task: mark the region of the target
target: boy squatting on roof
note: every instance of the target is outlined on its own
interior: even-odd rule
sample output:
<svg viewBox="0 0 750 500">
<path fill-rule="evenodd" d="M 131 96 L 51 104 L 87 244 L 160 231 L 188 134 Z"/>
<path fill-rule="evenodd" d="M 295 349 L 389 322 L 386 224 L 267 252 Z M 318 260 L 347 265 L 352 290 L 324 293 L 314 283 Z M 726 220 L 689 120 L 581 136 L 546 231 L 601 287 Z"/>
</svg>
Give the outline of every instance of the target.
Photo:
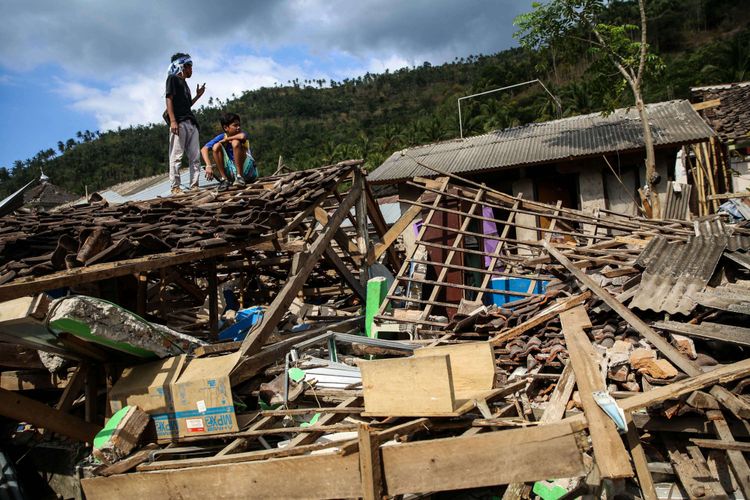
<svg viewBox="0 0 750 500">
<path fill-rule="evenodd" d="M 211 179 L 216 176 L 219 181 L 218 191 L 224 191 L 232 184 L 242 186 L 257 179 L 257 172 L 251 152 L 247 133 L 241 130 L 241 123 L 239 115 L 232 113 L 226 113 L 219 119 L 224 132 L 219 134 L 203 146 L 201 153 L 206 166 L 206 179 Z M 213 157 L 219 175 L 214 174 L 209 151 L 213 152 Z M 243 165 L 238 175 L 237 165 Z"/>
<path fill-rule="evenodd" d="M 205 83 L 197 86 L 195 99 L 193 98 L 186 80 L 192 76 L 192 61 L 189 55 L 184 53 L 177 53 L 172 56 L 166 83 L 166 109 L 164 117 L 170 128 L 169 145 L 169 169 L 172 194 L 180 193 L 180 178 L 179 169 L 184 153 L 187 153 L 190 176 L 190 189 L 198 189 L 199 169 L 200 162 L 198 128 L 197 120 L 190 107 L 205 93 Z"/>
</svg>

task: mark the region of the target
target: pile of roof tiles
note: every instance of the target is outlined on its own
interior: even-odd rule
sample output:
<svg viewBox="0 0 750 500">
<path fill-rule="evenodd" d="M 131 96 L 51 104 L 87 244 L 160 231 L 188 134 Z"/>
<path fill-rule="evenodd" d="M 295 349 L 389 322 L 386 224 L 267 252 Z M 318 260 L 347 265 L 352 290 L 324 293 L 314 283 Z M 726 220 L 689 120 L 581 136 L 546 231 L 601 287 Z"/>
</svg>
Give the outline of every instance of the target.
<svg viewBox="0 0 750 500">
<path fill-rule="evenodd" d="M 285 217 L 297 214 L 326 194 L 350 174 L 350 168 L 334 166 L 292 173 L 267 180 L 263 185 L 251 184 L 242 189 L 234 188 L 222 193 L 211 191 L 192 191 L 176 196 L 140 202 L 131 202 L 111 206 L 94 194 L 86 205 L 69 207 L 52 213 L 10 215 L 0 219 L 0 284 L 8 283 L 17 277 L 42 276 L 66 269 L 163 253 L 178 249 L 201 248 L 258 241 L 286 225 Z"/>
</svg>

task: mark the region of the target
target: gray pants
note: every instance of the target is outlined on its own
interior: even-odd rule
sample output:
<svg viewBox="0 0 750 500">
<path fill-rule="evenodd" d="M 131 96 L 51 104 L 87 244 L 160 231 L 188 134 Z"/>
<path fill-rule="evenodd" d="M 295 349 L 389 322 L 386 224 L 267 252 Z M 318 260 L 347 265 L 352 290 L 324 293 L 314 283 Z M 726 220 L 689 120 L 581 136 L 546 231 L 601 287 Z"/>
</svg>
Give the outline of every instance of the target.
<svg viewBox="0 0 750 500">
<path fill-rule="evenodd" d="M 189 120 L 179 122 L 179 135 L 169 133 L 169 171 L 172 188 L 180 186 L 180 178 L 179 171 L 184 153 L 186 152 L 188 161 L 190 178 L 190 187 L 199 186 L 200 158 L 199 132 L 197 127 Z"/>
</svg>

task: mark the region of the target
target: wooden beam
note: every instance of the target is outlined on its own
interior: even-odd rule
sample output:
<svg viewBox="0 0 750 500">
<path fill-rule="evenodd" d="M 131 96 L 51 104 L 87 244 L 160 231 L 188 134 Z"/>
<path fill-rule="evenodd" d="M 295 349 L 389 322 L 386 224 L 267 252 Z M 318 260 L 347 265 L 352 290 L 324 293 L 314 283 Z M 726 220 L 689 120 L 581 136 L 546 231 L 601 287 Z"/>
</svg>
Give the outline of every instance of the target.
<svg viewBox="0 0 750 500">
<path fill-rule="evenodd" d="M 750 468 L 743 454 L 743 450 L 738 450 L 726 448 L 728 460 L 733 473 L 745 498 L 750 498 Z M 706 412 L 706 416 L 712 423 L 720 442 L 725 443 L 733 443 L 736 445 L 740 444 L 735 441 L 728 424 L 721 411 L 711 410 Z"/>
<path fill-rule="evenodd" d="M 501 332 L 488 341 L 493 345 L 499 345 L 515 338 L 532 328 L 546 322 L 560 314 L 560 313 L 584 303 L 591 295 L 589 291 L 557 301 L 535 315 L 535 316 L 521 324 L 507 330 Z"/>
<path fill-rule="evenodd" d="M 582 455 L 575 442 L 576 429 L 562 423 L 534 427 L 483 433 L 474 435 L 412 442 L 396 446 L 385 446 L 381 448 L 388 496 L 418 492 L 435 492 L 539 480 L 554 477 L 576 477 L 584 474 Z"/>
<path fill-rule="evenodd" d="M 215 260 L 211 260 L 207 268 L 208 294 L 209 326 L 209 338 L 212 342 L 216 342 L 218 339 L 218 323 L 219 319 L 218 302 L 218 280 Z"/>
<path fill-rule="evenodd" d="M 721 450 L 732 450 L 744 452 L 750 452 L 750 443 L 744 442 L 738 442 L 733 440 L 710 439 L 694 438 L 690 438 L 690 441 L 702 448 L 716 449 Z"/>
<path fill-rule="evenodd" d="M 356 223 L 355 227 L 356 231 L 356 239 L 359 253 L 362 257 L 359 268 L 359 279 L 363 290 L 367 288 L 367 283 L 369 279 L 369 265 L 367 259 L 368 252 L 370 245 L 368 227 L 367 199 L 366 192 L 366 183 L 364 175 L 361 170 L 355 170 L 354 174 L 354 183 L 360 185 L 361 194 L 355 204 Z"/>
<path fill-rule="evenodd" d="M 101 426 L 90 423 L 67 413 L 50 407 L 35 400 L 4 389 L 0 389 L 0 415 L 18 422 L 27 422 L 37 427 L 46 429 L 79 441 L 92 442 L 95 435 L 101 430 Z"/>
<path fill-rule="evenodd" d="M 719 403 L 730 411 L 736 417 L 741 420 L 750 418 L 750 405 L 745 400 L 741 399 L 725 388 L 719 385 L 716 385 L 711 388 L 710 393 Z"/>
<path fill-rule="evenodd" d="M 368 253 L 367 260 L 368 265 L 373 264 L 385 250 L 388 252 L 388 261 L 393 271 L 395 271 L 400 267 L 401 263 L 395 250 L 392 245 L 393 241 L 389 243 L 385 244 L 389 229 L 378 204 L 371 190 L 369 183 L 365 183 L 365 189 L 367 208 L 367 212 L 372 223 L 381 241 L 381 243 L 375 245 L 374 252 Z M 378 254 L 378 245 L 386 244 L 384 249 Z"/>
<path fill-rule="evenodd" d="M 364 303 L 366 299 L 366 293 L 365 289 L 357 279 L 332 247 L 328 246 L 325 251 L 324 255 L 326 259 L 337 271 L 359 298 L 360 297 Z"/>
<path fill-rule="evenodd" d="M 383 493 L 383 480 L 382 461 L 380 451 L 380 442 L 376 434 L 370 431 L 369 426 L 360 423 L 358 431 L 359 461 L 363 500 L 381 500 Z"/>
<path fill-rule="evenodd" d="M 234 250 L 246 247 L 246 246 L 227 246 L 205 249 L 188 249 L 115 262 L 98 264 L 55 273 L 46 276 L 21 278 L 5 285 L 0 285 L 0 302 L 57 288 L 73 286 L 136 273 L 149 271 L 214 257 L 226 254 Z"/>
<path fill-rule="evenodd" d="M 13 391 L 27 390 L 63 389 L 71 378 L 66 379 L 52 373 L 46 370 L 0 371 L 0 388 Z"/>
<path fill-rule="evenodd" d="M 632 418 L 632 413 L 629 412 L 625 414 L 625 420 L 627 427 L 627 438 L 631 454 L 635 467 L 639 485 L 643 496 L 643 500 L 658 500 L 651 473 L 648 468 L 648 462 L 636 427 Z"/>
<path fill-rule="evenodd" d="M 695 111 L 699 111 L 721 105 L 721 98 L 717 99 L 714 99 L 697 103 L 693 103 L 692 106 Z"/>
<path fill-rule="evenodd" d="M 250 496 L 263 496 L 277 498 L 355 498 L 361 495 L 361 488 L 357 455 L 341 456 L 334 454 L 326 454 L 234 463 L 205 467 L 193 467 L 183 469 L 123 474 L 106 477 L 85 479 L 81 481 L 86 498 L 90 500 L 121 498 L 187 498 L 246 498 Z"/>
<path fill-rule="evenodd" d="M 660 329 L 681 334 L 687 336 L 713 340 L 717 340 L 746 346 L 750 346 L 750 328 L 741 327 L 708 322 L 704 322 L 696 325 L 688 323 L 684 323 L 673 321 L 660 321 L 653 324 L 654 328 Z"/>
<path fill-rule="evenodd" d="M 699 375 L 703 372 L 699 366 L 690 360 L 652 329 L 629 309 L 623 305 L 613 296 L 582 271 L 576 267 L 560 252 L 547 242 L 544 242 L 544 248 L 578 280 L 601 299 L 647 340 L 652 344 L 674 364 L 692 377 Z"/>
<path fill-rule="evenodd" d="M 606 390 L 605 380 L 598 368 L 597 356 L 589 339 L 583 329 L 590 328 L 591 324 L 585 308 L 581 305 L 575 308 L 561 313 L 560 318 L 569 356 L 574 370 L 579 393 L 584 412 L 589 424 L 589 430 L 593 446 L 595 459 L 600 471 L 601 477 L 615 479 L 632 477 L 633 473 L 628 454 L 612 420 L 599 406 L 594 399 L 593 392 Z"/>
<path fill-rule="evenodd" d="M 321 327 L 306 331 L 302 333 L 265 347 L 259 352 L 246 358 L 242 364 L 238 365 L 232 373 L 230 379 L 232 386 L 249 379 L 257 374 L 267 366 L 272 364 L 282 358 L 290 350 L 293 345 L 315 337 L 327 331 L 346 331 L 356 327 L 361 324 L 363 320 L 363 316 L 355 316 L 357 317 L 348 318 L 339 322 L 328 324 Z"/>
<path fill-rule="evenodd" d="M 83 387 L 88 374 L 89 367 L 88 363 L 81 363 L 75 370 L 73 375 L 69 380 L 56 406 L 56 409 L 67 412 L 72 408 L 73 404 Z"/>
<path fill-rule="evenodd" d="M 260 351 L 263 345 L 288 309 L 298 292 L 302 287 L 343 221 L 349 211 L 361 194 L 361 184 L 354 184 L 348 194 L 310 248 L 309 257 L 300 271 L 288 279 L 279 293 L 266 311 L 260 324 L 253 332 L 244 339 L 241 349 L 242 356 L 246 357 Z M 242 360 L 238 363 L 238 367 L 242 365 Z"/>
<path fill-rule="evenodd" d="M 317 443 L 295 447 L 290 447 L 274 448 L 267 450 L 260 450 L 240 453 L 226 454 L 218 454 L 213 457 L 204 457 L 188 459 L 159 461 L 154 463 L 141 465 L 137 468 L 138 472 L 146 472 L 181 469 L 207 466 L 248 462 L 297 456 L 306 454 L 314 451 L 341 446 L 342 442 L 333 442 Z"/>
<path fill-rule="evenodd" d="M 393 250 L 392 245 L 402 233 L 411 223 L 417 215 L 421 213 L 421 207 L 412 205 L 381 237 L 381 242 L 377 243 L 371 256 L 368 257 L 368 262 L 371 264 L 378 260 L 383 253 Z"/>
<path fill-rule="evenodd" d="M 334 233 L 334 239 L 342 250 L 342 251 L 347 252 L 356 262 L 362 257 L 359 254 L 359 248 L 339 227 Z M 328 224 L 330 219 L 326 210 L 321 207 L 317 207 L 315 210 L 315 219 L 325 228 Z"/>
</svg>

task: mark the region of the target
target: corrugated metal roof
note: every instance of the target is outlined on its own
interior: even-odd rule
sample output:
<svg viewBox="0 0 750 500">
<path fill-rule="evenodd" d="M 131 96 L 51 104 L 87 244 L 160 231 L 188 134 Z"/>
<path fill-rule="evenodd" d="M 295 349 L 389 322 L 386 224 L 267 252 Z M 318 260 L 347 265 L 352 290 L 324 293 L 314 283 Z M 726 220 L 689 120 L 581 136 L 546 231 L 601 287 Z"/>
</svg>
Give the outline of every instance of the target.
<svg viewBox="0 0 750 500">
<path fill-rule="evenodd" d="M 647 264 L 637 291 L 630 304 L 631 308 L 676 314 L 689 314 L 696 305 L 694 297 L 696 293 L 703 291 L 714 273 L 717 264 L 727 244 L 727 236 L 691 236 L 686 243 L 680 242 L 668 243 L 665 237 L 659 236 L 652 239 L 637 260 L 636 265 Z"/>
<path fill-rule="evenodd" d="M 745 281 L 734 283 L 728 283 L 723 286 L 709 289 L 704 292 L 695 294 L 695 298 L 698 303 L 706 307 L 744 314 L 750 315 L 750 282 Z"/>
<path fill-rule="evenodd" d="M 368 176 L 369 181 L 375 183 L 394 182 L 409 179 L 415 176 L 434 177 L 436 173 L 417 164 L 414 159 L 442 170 L 457 174 L 543 163 L 609 153 L 637 150 L 643 148 L 643 135 L 639 116 L 636 108 L 622 108 L 606 116 L 596 113 L 501 130 L 483 135 L 420 146 L 396 152 Z M 685 99 L 647 105 L 655 146 L 662 146 L 695 142 L 708 139 L 715 134 Z"/>
<path fill-rule="evenodd" d="M 154 199 L 158 197 L 167 197 L 171 195 L 171 181 L 168 173 L 158 175 L 136 180 L 125 182 L 97 192 L 108 202 L 114 204 L 125 203 L 131 201 L 142 201 Z M 180 171 L 180 184 L 183 189 L 187 189 L 190 181 L 188 168 L 182 168 Z M 201 171 L 199 180 L 201 188 L 209 188 L 217 186 L 217 180 L 206 181 L 203 172 Z M 72 203 L 73 205 L 86 202 L 86 198 L 82 198 Z"/>
</svg>

